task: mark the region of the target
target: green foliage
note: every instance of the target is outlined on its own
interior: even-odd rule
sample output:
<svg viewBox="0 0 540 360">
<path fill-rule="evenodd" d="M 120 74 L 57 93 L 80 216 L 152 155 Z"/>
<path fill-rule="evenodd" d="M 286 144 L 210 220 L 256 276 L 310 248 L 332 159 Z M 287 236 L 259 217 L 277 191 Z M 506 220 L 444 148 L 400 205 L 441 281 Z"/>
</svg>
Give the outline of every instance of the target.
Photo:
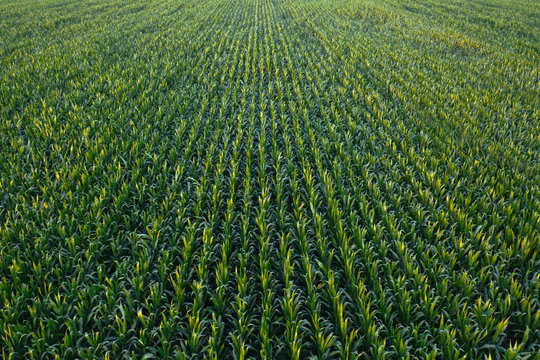
<svg viewBox="0 0 540 360">
<path fill-rule="evenodd" d="M 535 1 L 379 0 L 168 0 L 128 1 L 2 0 L 0 4 L 0 347 L 4 359 L 540 359 L 540 84 L 539 79 L 540 9 Z"/>
</svg>

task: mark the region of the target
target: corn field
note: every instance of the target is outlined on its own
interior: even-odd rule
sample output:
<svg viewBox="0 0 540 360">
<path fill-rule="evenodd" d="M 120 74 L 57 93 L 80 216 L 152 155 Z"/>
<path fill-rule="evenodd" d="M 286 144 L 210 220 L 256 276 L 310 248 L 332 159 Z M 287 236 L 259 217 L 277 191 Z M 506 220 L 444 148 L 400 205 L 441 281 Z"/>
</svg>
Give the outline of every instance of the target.
<svg viewBox="0 0 540 360">
<path fill-rule="evenodd" d="M 540 359 L 540 6 L 537 0 L 334 0 L 0 0 L 0 350 L 4 359 L 344 359 Z"/>
</svg>

